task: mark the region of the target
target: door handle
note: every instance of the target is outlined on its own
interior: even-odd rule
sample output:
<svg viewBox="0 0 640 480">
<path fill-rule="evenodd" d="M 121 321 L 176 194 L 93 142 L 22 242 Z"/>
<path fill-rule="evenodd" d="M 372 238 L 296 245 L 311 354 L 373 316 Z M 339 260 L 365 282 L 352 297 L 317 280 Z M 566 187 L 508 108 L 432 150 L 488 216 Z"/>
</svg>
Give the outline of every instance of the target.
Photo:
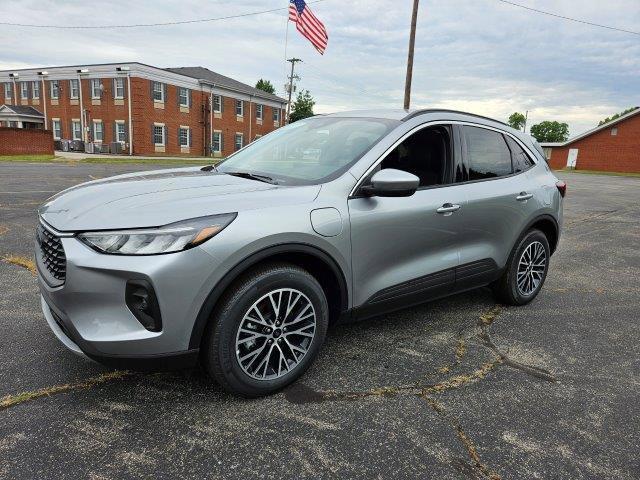
<svg viewBox="0 0 640 480">
<path fill-rule="evenodd" d="M 532 198 L 533 196 L 534 195 L 526 192 L 521 192 L 516 198 L 517 201 L 525 201 Z"/>
<path fill-rule="evenodd" d="M 445 203 L 439 208 L 435 211 L 439 214 L 442 214 L 446 216 L 450 215 L 461 208 L 461 206 L 457 204 Z"/>
</svg>

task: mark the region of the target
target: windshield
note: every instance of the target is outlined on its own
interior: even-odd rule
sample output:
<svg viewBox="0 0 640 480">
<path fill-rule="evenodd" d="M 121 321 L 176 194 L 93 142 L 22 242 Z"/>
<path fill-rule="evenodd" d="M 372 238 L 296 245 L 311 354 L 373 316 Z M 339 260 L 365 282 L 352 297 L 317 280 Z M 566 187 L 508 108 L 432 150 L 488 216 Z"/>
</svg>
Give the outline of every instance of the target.
<svg viewBox="0 0 640 480">
<path fill-rule="evenodd" d="M 219 164 L 218 171 L 231 174 L 254 174 L 273 180 L 275 184 L 298 185 L 322 183 L 336 178 L 343 173 L 392 129 L 400 123 L 396 121 L 383 119 L 367 118 L 314 117 L 298 121 L 257 140 Z"/>
</svg>

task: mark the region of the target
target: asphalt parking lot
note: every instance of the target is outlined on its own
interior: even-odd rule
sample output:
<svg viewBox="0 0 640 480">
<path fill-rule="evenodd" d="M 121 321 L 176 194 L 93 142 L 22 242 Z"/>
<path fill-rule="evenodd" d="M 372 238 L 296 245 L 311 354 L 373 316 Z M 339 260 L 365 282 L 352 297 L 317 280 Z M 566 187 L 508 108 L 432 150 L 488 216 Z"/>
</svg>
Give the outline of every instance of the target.
<svg viewBox="0 0 640 480">
<path fill-rule="evenodd" d="M 518 308 L 497 306 L 487 288 L 361 323 L 333 328 L 317 362 L 297 384 L 272 397 L 247 401 L 223 393 L 199 371 L 145 374 L 112 371 L 72 355 L 54 338 L 41 315 L 35 277 L 25 267 L 0 261 L 0 400 L 0 477 L 5 478 L 298 478 L 639 478 L 640 468 L 640 178 L 561 173 L 568 184 L 563 235 L 543 291 L 529 306 Z M 31 255 L 36 206 L 53 193 L 86 180 L 146 168 L 142 166 L 0 163 L 0 257 Z"/>
</svg>

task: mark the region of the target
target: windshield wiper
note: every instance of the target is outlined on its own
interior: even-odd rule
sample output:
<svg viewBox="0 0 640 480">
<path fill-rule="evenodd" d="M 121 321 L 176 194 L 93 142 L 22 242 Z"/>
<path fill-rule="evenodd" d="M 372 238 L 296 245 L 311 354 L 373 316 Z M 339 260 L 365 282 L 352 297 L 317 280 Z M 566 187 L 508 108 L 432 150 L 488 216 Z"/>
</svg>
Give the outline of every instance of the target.
<svg viewBox="0 0 640 480">
<path fill-rule="evenodd" d="M 278 183 L 274 179 L 268 176 L 257 174 L 246 172 L 222 172 L 230 175 L 248 179 L 254 180 L 276 185 Z"/>
<path fill-rule="evenodd" d="M 218 171 L 216 166 L 214 165 L 216 164 L 212 164 L 204 166 L 199 170 L 203 171 L 212 171 L 212 170 L 216 172 Z"/>
</svg>

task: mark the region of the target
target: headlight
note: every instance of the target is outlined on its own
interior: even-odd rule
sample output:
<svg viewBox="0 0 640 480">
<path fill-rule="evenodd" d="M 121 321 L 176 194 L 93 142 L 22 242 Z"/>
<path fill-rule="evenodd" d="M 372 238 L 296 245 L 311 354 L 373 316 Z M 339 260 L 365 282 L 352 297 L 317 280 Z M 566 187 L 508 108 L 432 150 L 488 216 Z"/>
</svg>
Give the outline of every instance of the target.
<svg viewBox="0 0 640 480">
<path fill-rule="evenodd" d="M 156 228 L 134 229 L 115 231 L 107 231 L 87 232 L 79 234 L 78 238 L 90 247 L 103 253 L 129 255 L 141 255 L 160 254 L 176 252 L 188 249 L 200 244 L 211 238 L 220 232 L 236 218 L 237 212 L 219 215 L 197 218 L 179 222 Z"/>
</svg>

